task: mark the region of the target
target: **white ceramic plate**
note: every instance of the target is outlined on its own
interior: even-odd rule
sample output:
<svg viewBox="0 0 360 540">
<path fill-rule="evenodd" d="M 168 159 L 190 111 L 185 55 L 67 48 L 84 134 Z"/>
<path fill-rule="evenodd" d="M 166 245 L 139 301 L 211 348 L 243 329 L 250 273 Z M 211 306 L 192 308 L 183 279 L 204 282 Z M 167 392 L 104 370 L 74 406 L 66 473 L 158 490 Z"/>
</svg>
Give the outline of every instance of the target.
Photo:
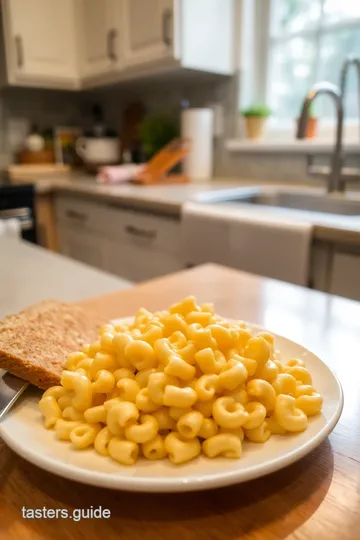
<svg viewBox="0 0 360 540">
<path fill-rule="evenodd" d="M 300 434 L 285 436 L 273 436 L 264 444 L 245 442 L 241 459 L 237 460 L 230 460 L 219 458 L 212 460 L 202 457 L 182 466 L 174 466 L 166 460 L 159 462 L 151 462 L 140 459 L 135 466 L 129 467 L 121 466 L 110 459 L 96 454 L 93 449 L 80 451 L 74 450 L 69 443 L 57 441 L 54 431 L 45 430 L 37 405 L 40 395 L 39 391 L 32 389 L 25 393 L 13 409 L 0 424 L 0 435 L 9 447 L 25 459 L 41 468 L 60 476 L 87 484 L 119 490 L 146 492 L 180 492 L 220 487 L 243 482 L 263 476 L 283 468 L 298 460 L 316 448 L 332 431 L 339 419 L 343 405 L 343 395 L 341 386 L 337 378 L 325 363 L 305 348 L 283 337 L 275 334 L 277 347 L 281 350 L 283 360 L 295 357 L 303 359 L 312 374 L 315 387 L 323 395 L 324 401 L 322 414 L 309 420 L 308 430 Z M 255 332 L 261 328 L 251 325 Z"/>
</svg>

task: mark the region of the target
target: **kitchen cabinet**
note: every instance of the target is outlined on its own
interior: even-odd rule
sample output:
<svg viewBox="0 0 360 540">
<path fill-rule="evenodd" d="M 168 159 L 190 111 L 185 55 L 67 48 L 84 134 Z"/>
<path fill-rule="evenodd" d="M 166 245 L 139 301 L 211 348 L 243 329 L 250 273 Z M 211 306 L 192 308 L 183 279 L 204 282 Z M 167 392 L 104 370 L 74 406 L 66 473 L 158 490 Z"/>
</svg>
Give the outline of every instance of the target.
<svg viewBox="0 0 360 540">
<path fill-rule="evenodd" d="M 55 208 L 60 252 L 75 259 L 123 277 L 132 281 L 142 281 L 180 270 L 184 267 L 180 237 L 181 228 L 180 221 L 175 219 L 121 208 L 107 203 L 95 202 L 61 195 L 56 197 Z"/>
<path fill-rule="evenodd" d="M 330 286 L 330 293 L 360 301 L 360 251 L 357 253 L 335 252 L 333 258 Z"/>
<path fill-rule="evenodd" d="M 131 66 L 171 58 L 175 55 L 175 49 L 174 45 L 175 33 L 178 30 L 179 22 L 177 18 L 174 22 L 174 0 L 123 0 L 123 23 L 124 37 L 123 41 L 124 61 L 127 66 Z"/>
<path fill-rule="evenodd" d="M 122 209 L 116 209 L 111 207 L 103 209 L 104 213 L 101 220 L 104 233 L 107 239 L 107 246 L 108 252 L 107 263 L 109 271 L 132 281 L 142 281 L 177 271 L 184 268 L 182 252 L 180 241 L 181 228 L 180 221 L 173 219 L 141 212 Z"/>
<path fill-rule="evenodd" d="M 8 81 L 12 84 L 20 85 L 61 88 L 75 88 L 79 86 L 76 48 L 76 27 L 74 13 L 74 0 L 32 0 L 30 6 L 28 0 L 4 0 L 2 4 Z"/>
<path fill-rule="evenodd" d="M 235 0 L 32 0 L 30 9 L 29 0 L 3 0 L 3 20 L 8 82 L 13 85 L 71 89 L 90 88 L 140 78 L 160 76 L 170 72 L 185 73 L 203 72 L 229 75 L 234 72 L 234 26 Z"/>
<path fill-rule="evenodd" d="M 315 241 L 312 246 L 311 261 L 312 259 L 310 284 L 314 289 L 355 300 L 360 301 L 360 247 L 356 244 L 345 244 L 328 241 Z"/>
<path fill-rule="evenodd" d="M 231 74 L 234 68 L 233 61 L 234 33 L 233 33 L 235 4 L 233 0 L 123 0 L 123 45 L 124 63 L 126 68 L 143 67 L 151 74 L 151 66 L 170 66 L 219 74 Z"/>
<path fill-rule="evenodd" d="M 122 20 L 121 11 L 122 5 L 120 0 L 106 0 L 98 1 L 78 0 L 76 4 L 76 14 L 78 22 L 79 34 L 78 38 L 80 62 L 80 70 L 81 78 L 90 78 L 110 74 L 117 70 L 121 70 L 121 52 L 119 34 L 121 32 Z"/>
<path fill-rule="evenodd" d="M 106 249 L 102 237 L 93 233 L 85 231 L 80 231 L 73 228 L 69 228 L 65 226 L 60 226 L 58 231 L 59 243 L 59 248 L 61 253 L 71 258 L 97 268 L 106 270 Z"/>
<path fill-rule="evenodd" d="M 180 254 L 175 254 L 161 250 L 154 249 L 152 245 L 136 244 L 136 242 L 112 241 L 108 240 L 106 244 L 107 253 L 106 260 L 106 270 L 125 279 L 136 282 L 140 282 L 181 270 L 185 267 L 181 262 L 181 258 Z"/>
</svg>

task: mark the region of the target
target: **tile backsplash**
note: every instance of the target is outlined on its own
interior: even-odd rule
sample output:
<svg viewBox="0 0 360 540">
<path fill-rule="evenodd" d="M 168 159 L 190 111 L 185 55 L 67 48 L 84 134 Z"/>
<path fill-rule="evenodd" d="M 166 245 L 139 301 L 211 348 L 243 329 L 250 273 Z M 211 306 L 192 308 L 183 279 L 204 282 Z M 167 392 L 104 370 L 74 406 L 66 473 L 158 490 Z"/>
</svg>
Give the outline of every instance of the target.
<svg viewBox="0 0 360 540">
<path fill-rule="evenodd" d="M 14 146 L 19 139 L 23 138 L 23 134 L 31 123 L 35 123 L 42 129 L 62 125 L 79 125 L 85 128 L 91 125 L 91 112 L 93 103 L 99 103 L 103 109 L 106 123 L 108 127 L 120 130 L 122 112 L 128 103 L 135 101 L 142 101 L 148 111 L 156 112 L 167 111 L 180 112 L 180 105 L 183 100 L 189 101 L 190 106 L 198 107 L 218 103 L 223 106 L 224 113 L 224 132 L 234 134 L 236 117 L 225 113 L 231 109 L 236 98 L 234 89 L 236 77 L 226 78 L 213 77 L 205 80 L 189 80 L 185 82 L 178 80 L 140 82 L 122 87 L 111 87 L 106 89 L 82 92 L 58 91 L 28 88 L 4 87 L 0 92 L 0 153 L 2 164 L 7 164 L 11 159 Z"/>
<path fill-rule="evenodd" d="M 99 103 L 103 107 L 106 124 L 110 127 L 121 131 L 122 110 L 132 101 L 142 101 L 148 111 L 154 112 L 167 111 L 180 112 L 180 102 L 185 99 L 193 107 L 208 106 L 212 104 L 220 104 L 223 111 L 224 129 L 223 135 L 215 139 L 214 176 L 252 178 L 279 181 L 309 181 L 306 171 L 306 156 L 297 154 L 263 153 L 249 154 L 226 151 L 223 140 L 233 137 L 236 133 L 238 119 L 237 115 L 239 88 L 239 75 L 227 78 L 215 77 L 210 78 L 182 80 L 181 78 L 153 81 L 143 81 L 105 89 L 82 92 L 59 91 L 24 88 L 5 87 L 0 92 L 0 165 L 3 169 L 11 161 L 14 147 L 23 137 L 31 123 L 36 123 L 41 129 L 61 125 L 89 127 L 92 120 L 91 113 L 93 103 Z M 358 157 L 348 162 L 358 166 Z"/>
</svg>

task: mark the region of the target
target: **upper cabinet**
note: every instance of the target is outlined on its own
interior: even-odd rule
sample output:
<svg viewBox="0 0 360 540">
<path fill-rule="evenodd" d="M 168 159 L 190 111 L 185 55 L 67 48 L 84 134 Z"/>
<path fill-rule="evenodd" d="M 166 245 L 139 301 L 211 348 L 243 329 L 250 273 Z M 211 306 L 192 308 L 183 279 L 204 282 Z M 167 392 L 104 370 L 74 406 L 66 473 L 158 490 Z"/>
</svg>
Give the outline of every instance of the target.
<svg viewBox="0 0 360 540">
<path fill-rule="evenodd" d="M 233 52 L 234 46 L 234 20 L 235 0 L 30 0 L 2 0 L 8 83 L 15 85 L 61 88 L 89 88 L 136 78 L 152 76 L 171 70 L 189 70 L 228 75 L 234 72 Z"/>
<path fill-rule="evenodd" d="M 174 11 L 176 0 L 123 0 L 123 47 L 124 61 L 126 66 L 132 66 L 172 58 L 176 55 L 176 48 L 173 43 L 177 38 L 180 20 L 174 18 Z"/>
<path fill-rule="evenodd" d="M 122 16 L 121 1 L 117 0 L 103 0 L 101 1 L 77 0 L 76 5 L 78 26 L 78 35 L 80 66 L 81 78 L 90 78 L 105 75 L 121 68 L 122 59 L 120 41 L 120 31 L 122 24 Z"/>
<path fill-rule="evenodd" d="M 28 0 L 5 0 L 2 2 L 8 79 L 11 84 L 45 87 L 54 85 L 59 88 L 66 87 L 77 87 L 76 34 L 76 27 L 74 13 L 74 0 L 31 0 L 31 8 Z"/>
</svg>

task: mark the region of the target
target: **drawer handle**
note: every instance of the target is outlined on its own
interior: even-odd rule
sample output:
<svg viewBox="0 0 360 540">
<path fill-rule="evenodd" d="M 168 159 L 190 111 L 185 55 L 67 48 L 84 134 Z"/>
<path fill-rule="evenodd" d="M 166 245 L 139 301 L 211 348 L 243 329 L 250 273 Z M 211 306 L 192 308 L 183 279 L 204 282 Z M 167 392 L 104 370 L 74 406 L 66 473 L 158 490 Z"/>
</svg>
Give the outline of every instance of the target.
<svg viewBox="0 0 360 540">
<path fill-rule="evenodd" d="M 171 33 L 172 14 L 172 10 L 170 9 L 166 9 L 163 11 L 162 20 L 162 36 L 164 44 L 168 47 L 171 47 L 172 43 Z"/>
<path fill-rule="evenodd" d="M 110 29 L 107 34 L 107 54 L 109 59 L 115 62 L 117 61 L 117 55 L 115 49 L 116 40 L 117 36 L 117 32 L 116 29 Z"/>
<path fill-rule="evenodd" d="M 158 233 L 154 230 L 148 230 L 137 228 L 137 227 L 129 225 L 125 227 L 125 231 L 129 234 L 133 235 L 133 236 L 145 238 L 150 239 L 155 239 Z"/>
<path fill-rule="evenodd" d="M 85 222 L 87 220 L 88 216 L 85 214 L 71 210 L 67 210 L 66 212 L 66 216 L 71 219 L 76 219 L 76 220 Z"/>
<path fill-rule="evenodd" d="M 18 36 L 15 36 L 15 46 L 16 56 L 17 66 L 20 70 L 24 65 L 24 54 L 23 47 L 22 38 L 20 35 L 16 35 Z"/>
</svg>

